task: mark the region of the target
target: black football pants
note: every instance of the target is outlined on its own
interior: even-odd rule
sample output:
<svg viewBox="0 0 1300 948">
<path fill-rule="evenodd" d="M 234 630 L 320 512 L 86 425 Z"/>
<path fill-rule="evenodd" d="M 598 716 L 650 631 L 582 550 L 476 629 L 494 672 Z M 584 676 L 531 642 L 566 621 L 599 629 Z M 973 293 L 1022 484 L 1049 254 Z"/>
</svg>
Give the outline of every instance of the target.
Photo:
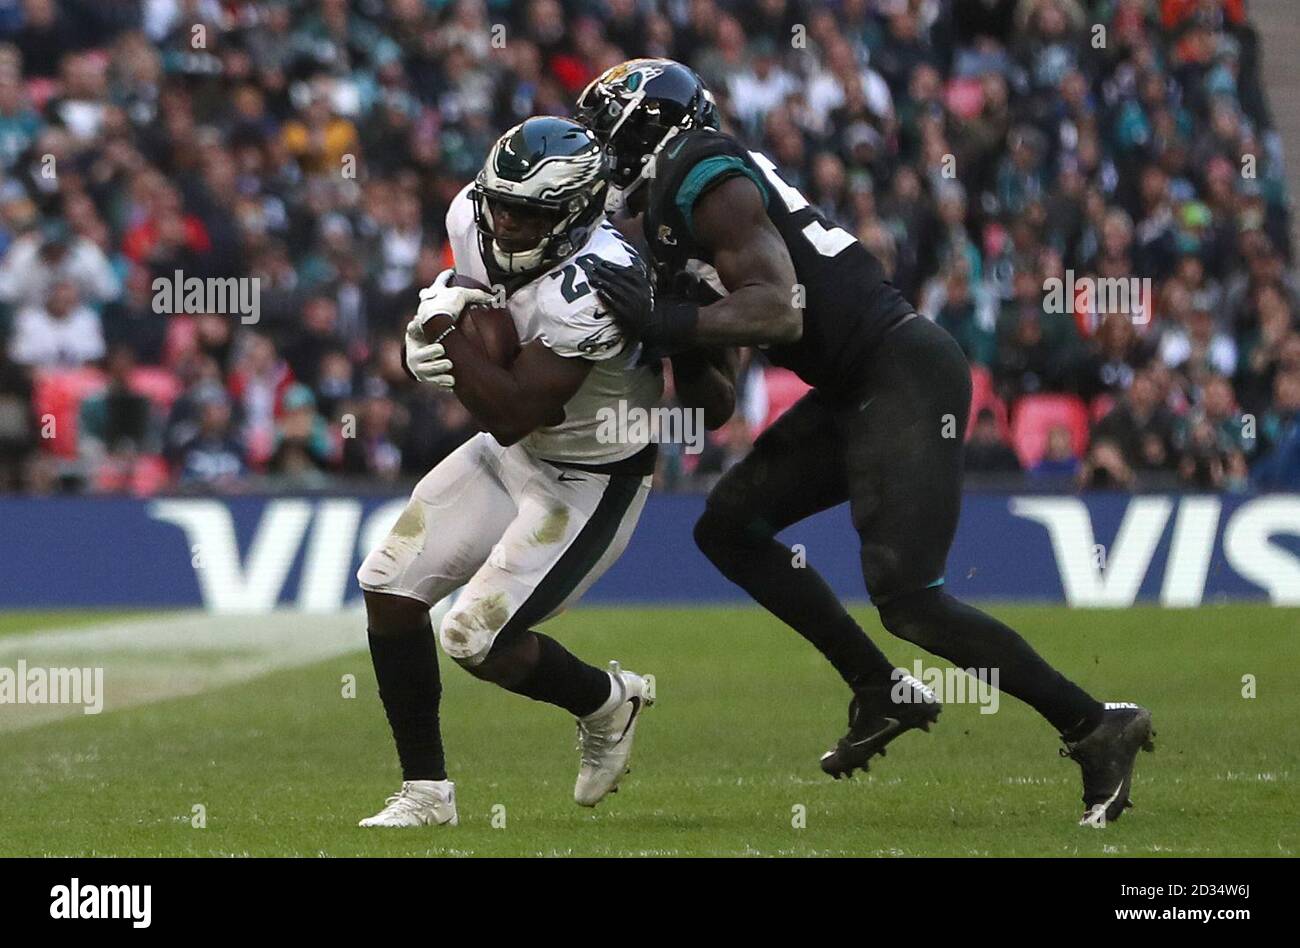
<svg viewBox="0 0 1300 948">
<path fill-rule="evenodd" d="M 774 537 L 781 530 L 817 512 L 847 501 L 852 522 L 859 536 L 861 568 L 867 590 L 887 630 L 965 669 L 997 669 L 1000 689 L 1029 703 L 1063 733 L 1074 734 L 1099 722 L 1102 706 L 1048 665 L 1021 637 L 1001 622 L 954 599 L 943 590 L 944 567 L 960 514 L 964 436 L 971 399 L 970 370 L 962 351 L 944 329 L 918 315 L 888 333 L 868 360 L 860 385 L 849 395 L 834 397 L 818 389 L 809 393 L 758 438 L 751 453 L 723 476 L 710 495 L 695 532 L 698 545 L 720 571 L 821 650 L 853 688 L 887 682 L 893 667 L 857 626 L 822 579 Z"/>
</svg>

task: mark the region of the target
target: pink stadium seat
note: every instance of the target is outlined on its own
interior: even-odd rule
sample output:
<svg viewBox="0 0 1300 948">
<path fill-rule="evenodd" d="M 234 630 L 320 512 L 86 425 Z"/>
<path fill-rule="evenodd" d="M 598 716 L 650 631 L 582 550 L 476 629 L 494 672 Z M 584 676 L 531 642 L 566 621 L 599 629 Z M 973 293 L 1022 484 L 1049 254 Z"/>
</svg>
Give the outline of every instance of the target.
<svg viewBox="0 0 1300 948">
<path fill-rule="evenodd" d="M 970 120 L 979 114 L 984 105 L 984 97 L 981 81 L 977 78 L 960 78 L 950 80 L 947 84 L 945 92 L 946 105 L 954 114 L 963 119 Z"/>
<path fill-rule="evenodd" d="M 994 391 L 992 376 L 987 368 L 977 365 L 971 365 L 972 397 L 966 432 L 966 440 L 970 438 L 979 412 L 985 408 L 990 409 L 993 413 L 1001 435 L 1005 440 L 1010 440 L 1010 428 L 1006 404 Z"/>
<path fill-rule="evenodd" d="M 768 399 L 768 411 L 761 428 L 753 433 L 755 437 L 763 430 L 770 426 L 777 418 L 791 407 L 810 390 L 809 386 L 798 377 L 793 371 L 783 368 L 769 366 L 764 371 L 764 378 Z"/>
<path fill-rule="evenodd" d="M 972 402 L 979 402 L 994 396 L 994 387 L 991 373 L 986 367 L 976 364 L 971 364 L 970 369 L 972 385 Z"/>
<path fill-rule="evenodd" d="M 132 486 L 132 492 L 137 496 L 151 496 L 163 490 L 169 485 L 171 478 L 171 471 L 165 459 L 159 455 L 148 455 L 140 458 L 135 469 Z"/>
<path fill-rule="evenodd" d="M 172 316 L 169 321 L 165 338 L 163 359 L 166 366 L 174 368 L 183 355 L 197 348 L 197 323 L 192 316 Z"/>
<path fill-rule="evenodd" d="M 1078 455 L 1082 456 L 1087 447 L 1089 428 L 1088 410 L 1082 400 L 1073 395 L 1049 394 L 1026 395 L 1015 404 L 1011 422 L 1012 445 L 1024 467 L 1029 468 L 1036 464 L 1045 453 L 1048 433 L 1054 426 L 1063 425 L 1070 430 L 1073 447 Z"/>
<path fill-rule="evenodd" d="M 80 405 L 87 396 L 103 388 L 105 381 L 103 373 L 94 368 L 63 368 L 59 369 L 40 369 L 35 372 L 33 401 L 36 410 L 38 430 L 45 431 L 47 417 L 53 420 L 53 437 L 46 442 L 46 449 L 58 457 L 75 458 L 77 454 L 77 427 Z"/>
<path fill-rule="evenodd" d="M 59 89 L 58 83 L 55 79 L 37 77 L 27 81 L 27 96 L 33 107 L 39 110 L 44 110 L 45 106 L 57 93 Z"/>
<path fill-rule="evenodd" d="M 130 385 L 133 390 L 148 397 L 158 410 L 166 413 L 181 392 L 182 386 L 180 380 L 171 372 L 158 366 L 138 366 L 131 372 Z"/>
<path fill-rule="evenodd" d="M 91 486 L 93 491 L 99 493 L 127 493 L 139 497 L 152 496 L 167 487 L 170 481 L 170 470 L 165 460 L 160 455 L 142 455 L 135 458 L 133 463 L 121 464 L 110 461 L 100 464 L 91 474 Z"/>
</svg>

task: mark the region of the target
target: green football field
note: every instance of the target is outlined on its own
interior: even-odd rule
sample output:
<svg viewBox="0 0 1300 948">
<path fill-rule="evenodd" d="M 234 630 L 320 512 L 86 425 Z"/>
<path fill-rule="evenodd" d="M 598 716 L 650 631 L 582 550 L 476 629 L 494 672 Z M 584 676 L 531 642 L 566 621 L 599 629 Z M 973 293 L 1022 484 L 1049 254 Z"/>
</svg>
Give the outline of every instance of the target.
<svg viewBox="0 0 1300 948">
<path fill-rule="evenodd" d="M 1296 855 L 1300 841 L 1300 610 L 1234 605 L 1185 610 L 1072 611 L 1053 607 L 993 607 L 1060 668 L 1103 699 L 1139 701 L 1153 709 L 1157 752 L 1140 756 L 1134 793 L 1137 808 L 1103 831 L 1078 827 L 1078 767 L 1059 757 L 1051 728 L 1010 697 L 988 715 L 972 704 L 947 706 L 934 732 L 906 734 L 866 776 L 837 783 L 821 775 L 816 760 L 845 726 L 847 691 L 807 644 L 757 609 L 583 608 L 549 623 L 546 630 L 592 662 L 613 659 L 657 678 L 658 702 L 642 719 L 632 769 L 620 792 L 590 811 L 570 800 L 577 762 L 571 718 L 477 681 L 443 658 L 445 740 L 459 804 L 461 826 L 387 831 L 358 829 L 355 821 L 377 810 L 400 781 L 357 616 L 212 617 L 195 614 L 0 614 L 0 666 L 79 663 L 104 667 L 107 697 L 103 714 L 0 704 L 0 855 L 1049 855 Z M 922 654 L 880 631 L 873 611 L 859 613 L 896 663 L 909 666 Z M 1243 676 L 1254 676 L 1255 697 L 1243 697 Z"/>
</svg>

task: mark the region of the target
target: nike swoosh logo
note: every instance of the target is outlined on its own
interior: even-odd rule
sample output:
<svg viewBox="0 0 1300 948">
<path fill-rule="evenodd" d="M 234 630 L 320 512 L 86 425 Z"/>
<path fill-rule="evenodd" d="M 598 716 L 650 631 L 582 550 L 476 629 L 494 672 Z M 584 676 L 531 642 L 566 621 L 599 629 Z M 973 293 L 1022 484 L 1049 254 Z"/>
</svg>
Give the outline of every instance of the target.
<svg viewBox="0 0 1300 948">
<path fill-rule="evenodd" d="M 633 706 L 633 710 L 624 729 L 619 738 L 615 743 L 619 743 L 623 740 L 632 724 L 638 715 L 641 708 L 641 697 L 634 696 L 629 699 Z"/>
<path fill-rule="evenodd" d="M 560 482 L 584 482 L 586 479 L 582 477 L 572 475 L 562 471 L 556 479 Z"/>
<path fill-rule="evenodd" d="M 671 159 L 676 157 L 685 143 L 685 139 L 680 139 L 675 146 L 669 149 L 668 156 Z"/>
<path fill-rule="evenodd" d="M 881 737 L 892 733 L 897 730 L 901 726 L 901 722 L 897 719 L 891 718 L 885 718 L 886 724 L 880 731 L 861 740 L 852 743 L 850 746 L 857 747 Z"/>
</svg>

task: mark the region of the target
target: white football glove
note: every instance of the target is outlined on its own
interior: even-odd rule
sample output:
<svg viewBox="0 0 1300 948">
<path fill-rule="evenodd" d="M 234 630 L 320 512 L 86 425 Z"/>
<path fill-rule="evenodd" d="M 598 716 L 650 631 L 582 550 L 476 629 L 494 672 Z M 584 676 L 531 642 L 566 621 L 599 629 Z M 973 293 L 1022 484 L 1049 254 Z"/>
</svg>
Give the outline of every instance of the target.
<svg viewBox="0 0 1300 948">
<path fill-rule="evenodd" d="M 493 294 L 484 290 L 466 287 L 459 287 L 450 285 L 455 273 L 452 269 L 446 269 L 440 273 L 433 283 L 419 292 L 420 301 L 416 318 L 421 326 L 436 315 L 448 315 L 454 322 L 458 320 L 465 306 L 472 304 L 491 304 L 495 302 Z"/>
<path fill-rule="evenodd" d="M 417 381 L 426 382 L 449 389 L 454 388 L 453 363 L 446 356 L 444 347 L 439 343 L 426 343 L 421 327 L 421 322 L 418 317 L 408 324 L 404 349 L 405 365 Z"/>
</svg>

